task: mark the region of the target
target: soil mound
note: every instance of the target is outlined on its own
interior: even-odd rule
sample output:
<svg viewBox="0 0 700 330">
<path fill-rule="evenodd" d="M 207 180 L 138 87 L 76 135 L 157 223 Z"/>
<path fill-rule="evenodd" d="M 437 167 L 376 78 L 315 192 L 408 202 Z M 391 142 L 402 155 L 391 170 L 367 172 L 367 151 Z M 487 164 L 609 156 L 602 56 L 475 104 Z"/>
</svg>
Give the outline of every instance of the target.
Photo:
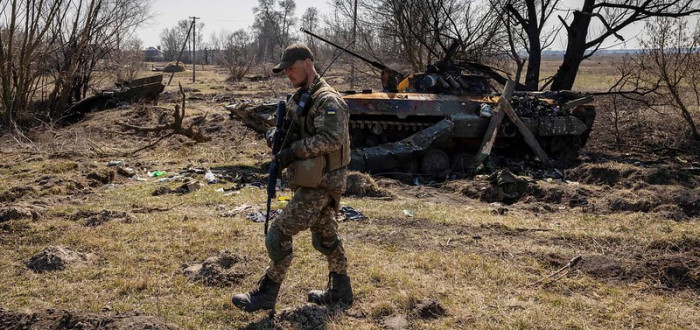
<svg viewBox="0 0 700 330">
<path fill-rule="evenodd" d="M 616 282 L 635 282 L 646 280 L 653 284 L 659 284 L 669 289 L 681 290 L 686 288 L 696 290 L 700 289 L 700 252 L 678 253 L 649 257 L 642 260 L 630 262 L 600 255 L 584 257 L 581 264 L 582 271 L 595 279 Z"/>
<path fill-rule="evenodd" d="M 82 210 L 77 212 L 70 216 L 70 220 L 76 221 L 80 220 L 84 220 L 84 225 L 90 227 L 96 227 L 105 223 L 109 221 L 119 221 L 123 223 L 132 223 L 136 221 L 136 218 L 132 215 L 126 212 L 110 210 L 105 209 L 100 211 Z"/>
<path fill-rule="evenodd" d="M 289 308 L 282 310 L 276 318 L 278 325 L 285 329 L 326 329 L 326 324 L 329 320 L 329 316 L 330 312 L 328 308 L 313 304 L 309 304 L 298 308 Z"/>
<path fill-rule="evenodd" d="M 88 263 L 94 258 L 94 255 L 81 253 L 59 246 L 47 246 L 38 253 L 31 257 L 31 259 L 27 262 L 27 266 L 35 272 L 40 273 L 51 271 L 63 270 L 70 266 Z"/>
<path fill-rule="evenodd" d="M 373 178 L 368 174 L 357 172 L 350 172 L 347 177 L 346 191 L 344 192 L 343 196 L 366 197 L 395 197 L 389 190 L 379 187 Z"/>
<path fill-rule="evenodd" d="M 87 175 L 87 179 L 90 180 L 89 184 L 91 187 L 95 187 L 103 185 L 108 184 L 114 181 L 117 172 L 113 169 L 107 168 L 103 168 L 91 172 Z"/>
<path fill-rule="evenodd" d="M 59 310 L 49 309 L 42 311 L 27 313 L 22 313 L 0 308 L 0 329 L 102 329 L 108 329 L 112 330 L 121 329 L 143 329 L 162 330 L 177 329 L 176 326 L 167 323 L 153 316 L 142 315 L 135 313 L 120 315 L 110 315 L 103 313 L 87 313 L 70 310 Z"/>
<path fill-rule="evenodd" d="M 412 309 L 412 314 L 420 318 L 425 319 L 431 319 L 440 317 L 445 315 L 446 311 L 442 305 L 438 302 L 430 299 L 423 299 L 418 301 Z"/>
<path fill-rule="evenodd" d="M 30 186 L 17 186 L 9 189 L 1 193 L 0 194 L 0 202 L 5 202 L 10 203 L 22 198 L 27 195 L 34 195 L 38 193 L 37 188 Z"/>
<path fill-rule="evenodd" d="M 671 185 L 676 184 L 688 187 L 694 187 L 697 183 L 697 179 L 688 172 L 673 165 L 657 165 L 646 167 L 642 165 L 636 165 L 621 163 L 611 163 L 585 163 L 566 171 L 566 177 L 568 180 L 577 181 L 588 184 L 614 186 L 616 185 L 627 188 L 632 188 L 642 183 L 653 185 Z"/>
<path fill-rule="evenodd" d="M 41 194 L 60 195 L 64 195 L 73 193 L 81 190 L 85 188 L 85 184 L 77 180 L 73 179 L 67 179 L 54 176 L 50 175 L 45 175 L 36 180 L 35 182 L 38 186 L 38 190 L 41 191 Z"/>
<path fill-rule="evenodd" d="M 0 208 L 0 223 L 11 220 L 19 220 L 26 219 L 37 220 L 40 216 L 41 210 L 35 207 L 27 205 L 16 205 L 12 206 Z"/>
<path fill-rule="evenodd" d="M 194 282 L 200 282 L 207 286 L 228 287 L 236 285 L 247 275 L 245 271 L 247 258 L 240 256 L 228 251 L 221 251 L 217 256 L 209 257 L 202 264 L 186 265 L 183 266 L 182 274 Z"/>
</svg>

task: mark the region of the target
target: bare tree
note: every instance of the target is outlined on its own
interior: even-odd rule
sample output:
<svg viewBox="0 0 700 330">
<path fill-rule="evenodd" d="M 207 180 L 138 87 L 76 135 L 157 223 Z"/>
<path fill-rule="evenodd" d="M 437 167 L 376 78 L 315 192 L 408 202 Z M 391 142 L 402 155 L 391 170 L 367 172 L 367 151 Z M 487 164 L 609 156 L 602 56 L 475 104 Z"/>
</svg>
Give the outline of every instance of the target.
<svg viewBox="0 0 700 330">
<path fill-rule="evenodd" d="M 319 13 L 317 8 L 313 7 L 309 7 L 301 17 L 301 26 L 305 29 L 311 31 L 316 31 L 320 24 L 320 18 Z M 305 44 L 313 51 L 316 52 L 316 39 L 310 36 L 305 35 L 304 40 Z"/>
<path fill-rule="evenodd" d="M 109 54 L 120 47 L 120 42 L 128 37 L 136 27 L 145 21 L 148 17 L 149 2 L 136 0 L 71 0 L 63 9 L 62 16 L 56 21 L 51 23 L 51 28 L 56 38 L 51 41 L 56 50 L 52 54 L 52 72 L 55 83 L 49 95 L 46 108 L 53 118 L 60 118 L 70 103 L 86 96 L 92 78 L 92 74 L 101 61 L 107 59 Z"/>
<path fill-rule="evenodd" d="M 642 43 L 645 49 L 637 63 L 638 74 L 641 78 L 651 82 L 660 81 L 660 85 L 666 92 L 660 94 L 666 104 L 680 113 L 681 117 L 686 121 L 693 139 L 700 142 L 700 135 L 696 126 L 692 109 L 697 109 L 700 105 L 700 56 L 697 51 L 700 46 L 700 25 L 689 33 L 687 20 L 659 17 L 647 23 L 646 28 L 648 36 Z"/>
<path fill-rule="evenodd" d="M 3 118 L 2 123 L 4 127 L 9 127 L 19 113 L 25 109 L 35 93 L 39 79 L 47 70 L 44 61 L 48 56 L 51 47 L 43 41 L 56 39 L 56 32 L 51 30 L 51 25 L 62 15 L 62 7 L 66 5 L 64 0 L 46 1 L 48 2 L 27 0 L 21 1 L 3 2 L 0 6 L 0 79 Z"/>
<path fill-rule="evenodd" d="M 231 79 L 238 81 L 244 77 L 247 74 L 255 60 L 255 58 L 252 47 L 252 39 L 251 34 L 242 29 L 235 32 L 227 34 L 222 41 L 223 48 L 219 55 L 219 59 L 227 69 L 229 72 Z"/>
<path fill-rule="evenodd" d="M 498 28 L 499 22 L 480 2 L 472 0 L 394 0 L 376 1 L 360 0 L 358 4 L 358 33 L 357 42 L 354 46 L 356 50 L 375 58 L 409 63 L 414 71 L 424 71 L 431 63 L 441 60 L 457 62 L 462 60 L 481 61 L 488 61 L 501 51 L 497 46 L 503 39 Z M 341 14 L 326 20 L 335 34 L 334 39 L 349 40 L 351 23 L 341 17 L 351 17 L 354 9 L 352 0 L 335 1 L 336 9 Z"/>
<path fill-rule="evenodd" d="M 188 33 L 191 33 L 190 29 L 191 21 L 186 19 L 178 21 L 177 25 L 171 28 L 164 28 L 160 36 L 165 59 L 169 61 L 176 60 L 179 55 L 184 43 L 187 38 Z M 204 23 L 201 22 L 196 24 L 196 35 L 197 49 L 201 49 L 203 44 L 204 37 L 203 36 Z M 191 47 L 192 38 L 190 37 L 187 46 L 190 51 L 183 53 L 181 61 L 189 63 L 191 60 Z"/>
<path fill-rule="evenodd" d="M 114 62 L 116 67 L 115 70 L 118 81 L 119 80 L 131 81 L 137 78 L 138 74 L 144 67 L 144 59 L 145 57 L 142 50 L 142 41 L 137 38 L 131 38 L 123 42 L 120 50 L 116 51 Z"/>
<path fill-rule="evenodd" d="M 119 42 L 130 34 L 134 28 L 148 18 L 149 1 L 131 0 L 15 0 L 0 2 L 0 80 L 3 117 L 3 124 L 8 125 L 32 103 L 40 78 L 48 75 L 53 80 L 46 102 L 42 108 L 55 117 L 60 116 L 63 110 L 72 100 L 84 96 L 89 88 L 93 72 L 102 59 L 108 59 L 111 51 L 119 48 Z"/>
<path fill-rule="evenodd" d="M 625 39 L 618 32 L 636 22 L 643 21 L 653 17 L 681 17 L 700 13 L 697 0 L 620 0 L 614 1 L 584 0 L 580 10 L 574 11 L 572 21 L 568 22 L 561 17 L 559 18 L 567 35 L 567 45 L 563 61 L 552 81 L 551 90 L 572 89 L 581 62 L 594 54 L 608 38 L 614 37 L 621 41 Z M 605 28 L 598 33 L 590 35 L 591 25 L 595 20 Z"/>
<path fill-rule="evenodd" d="M 296 24 L 296 19 L 294 13 L 296 6 L 294 0 L 283 0 L 279 1 L 280 10 L 276 8 L 274 0 L 258 0 L 258 7 L 254 7 L 255 19 L 253 26 L 258 50 L 257 58 L 261 60 L 276 60 L 277 54 L 293 40 L 293 36 L 291 32 L 292 27 Z"/>
<path fill-rule="evenodd" d="M 519 79 L 525 62 L 527 67 L 523 89 L 532 91 L 538 89 L 540 78 L 541 57 L 542 51 L 551 45 L 560 28 L 546 28 L 545 24 L 556 10 L 560 0 L 526 0 L 522 1 L 506 0 L 490 0 L 491 5 L 499 15 L 504 25 L 504 29 L 508 35 L 509 55 L 516 63 L 517 68 L 516 75 Z M 520 50 L 527 50 L 527 60 L 521 57 L 519 53 Z"/>
</svg>

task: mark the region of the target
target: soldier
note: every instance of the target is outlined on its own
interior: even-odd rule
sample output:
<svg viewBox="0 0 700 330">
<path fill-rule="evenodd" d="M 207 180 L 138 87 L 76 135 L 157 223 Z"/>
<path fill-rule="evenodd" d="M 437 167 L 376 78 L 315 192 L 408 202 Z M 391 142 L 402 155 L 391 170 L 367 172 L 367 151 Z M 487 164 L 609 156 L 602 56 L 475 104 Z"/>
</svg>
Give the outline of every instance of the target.
<svg viewBox="0 0 700 330">
<path fill-rule="evenodd" d="M 347 167 L 350 161 L 350 154 L 347 105 L 336 90 L 318 75 L 314 66 L 314 57 L 307 45 L 293 44 L 284 50 L 280 63 L 273 68 L 274 73 L 284 72 L 297 91 L 287 102 L 286 129 L 282 131 L 283 143 L 280 151 L 275 157 L 281 169 L 288 168 L 293 196 L 282 213 L 272 220 L 265 241 L 270 261 L 265 274 L 258 283 L 258 287 L 247 293 L 234 295 L 232 301 L 235 306 L 248 312 L 264 309 L 274 309 L 280 286 L 292 261 L 292 237 L 303 230 L 311 229 L 313 247 L 327 257 L 329 274 L 327 290 L 313 290 L 308 293 L 308 301 L 319 304 L 353 304 L 353 295 L 350 280 L 347 274 L 347 260 L 343 245 L 337 234 L 337 224 L 335 217 L 340 205 L 340 197 L 345 188 Z"/>
</svg>

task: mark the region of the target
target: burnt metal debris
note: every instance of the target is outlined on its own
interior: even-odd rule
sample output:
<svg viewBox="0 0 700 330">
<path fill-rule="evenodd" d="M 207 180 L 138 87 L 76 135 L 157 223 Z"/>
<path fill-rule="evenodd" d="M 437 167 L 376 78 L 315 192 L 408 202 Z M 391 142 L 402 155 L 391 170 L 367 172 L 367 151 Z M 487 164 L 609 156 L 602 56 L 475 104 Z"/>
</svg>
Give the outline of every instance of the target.
<svg viewBox="0 0 700 330">
<path fill-rule="evenodd" d="M 493 112 L 499 110 L 500 93 L 495 93 L 485 76 L 462 73 L 463 66 L 444 60 L 428 66 L 428 70 L 423 73 L 402 74 L 381 64 L 354 53 L 347 52 L 381 71 L 383 91 L 364 90 L 343 92 L 343 97 L 349 107 L 352 156 L 351 168 L 374 173 L 396 170 L 407 173 L 440 175 L 455 169 L 469 170 L 469 166 L 463 166 L 466 160 L 473 158 L 485 137 Z M 535 141 L 546 153 L 545 158 L 552 158 L 563 167 L 576 160 L 592 129 L 595 113 L 591 96 L 571 91 L 552 92 L 515 92 L 509 102 L 514 111 L 497 126 L 494 148 L 500 153 L 522 158 L 534 156 L 530 149 Z M 259 132 L 264 132 L 274 124 L 274 103 L 256 106 L 248 102 L 226 106 L 232 114 Z M 511 119 L 517 117 L 520 127 Z M 527 139 L 523 136 L 531 135 L 535 139 Z M 322 38 L 333 46 L 340 47 Z"/>
<path fill-rule="evenodd" d="M 94 95 L 78 101 L 65 111 L 66 115 L 66 120 L 70 121 L 80 118 L 86 114 L 96 110 L 101 110 L 118 107 L 121 104 L 135 102 L 142 100 L 148 100 L 157 102 L 158 97 L 165 87 L 162 83 L 163 75 L 156 75 L 148 77 L 136 79 L 129 81 L 119 81 L 115 83 L 115 88 L 98 92 Z"/>
</svg>

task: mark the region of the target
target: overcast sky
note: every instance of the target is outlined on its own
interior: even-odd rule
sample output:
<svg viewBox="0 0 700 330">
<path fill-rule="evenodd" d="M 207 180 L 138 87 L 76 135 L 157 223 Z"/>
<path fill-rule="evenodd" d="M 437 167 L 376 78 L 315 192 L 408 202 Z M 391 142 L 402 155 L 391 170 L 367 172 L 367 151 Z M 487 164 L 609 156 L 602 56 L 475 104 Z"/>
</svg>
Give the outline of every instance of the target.
<svg viewBox="0 0 700 330">
<path fill-rule="evenodd" d="M 258 0 L 152 0 L 152 11 L 155 16 L 150 22 L 137 31 L 137 35 L 143 42 L 143 47 L 156 46 L 160 44 L 160 35 L 163 29 L 175 26 L 179 20 L 187 19 L 191 16 L 199 17 L 201 22 L 205 24 L 203 35 L 207 41 L 211 33 L 226 30 L 230 32 L 251 26 L 254 21 L 253 8 L 258 5 Z M 296 6 L 295 15 L 300 18 L 309 6 L 317 7 L 323 16 L 332 10 L 328 0 L 295 0 Z M 617 44 L 612 48 L 639 48 L 636 37 L 641 31 L 643 24 L 639 24 L 625 30 L 621 33 L 628 42 Z M 560 8 L 578 8 L 581 4 L 581 0 L 562 0 Z M 554 43 L 550 49 L 562 49 L 566 47 L 563 39 Z M 560 23 L 555 16 L 549 19 L 553 23 Z M 608 38 L 609 45 L 615 42 L 614 38 Z"/>
<path fill-rule="evenodd" d="M 251 26 L 254 21 L 253 8 L 258 6 L 258 0 L 152 0 L 152 11 L 155 16 L 152 20 L 137 31 L 137 35 L 143 42 L 144 47 L 160 45 L 160 35 L 163 29 L 175 26 L 179 20 L 187 19 L 191 16 L 200 17 L 198 21 L 205 24 L 203 33 L 206 41 L 212 33 L 224 30 L 231 32 Z M 321 13 L 329 12 L 329 7 L 325 0 L 295 0 L 296 5 L 295 16 L 299 17 L 311 6 L 318 8 Z"/>
</svg>

